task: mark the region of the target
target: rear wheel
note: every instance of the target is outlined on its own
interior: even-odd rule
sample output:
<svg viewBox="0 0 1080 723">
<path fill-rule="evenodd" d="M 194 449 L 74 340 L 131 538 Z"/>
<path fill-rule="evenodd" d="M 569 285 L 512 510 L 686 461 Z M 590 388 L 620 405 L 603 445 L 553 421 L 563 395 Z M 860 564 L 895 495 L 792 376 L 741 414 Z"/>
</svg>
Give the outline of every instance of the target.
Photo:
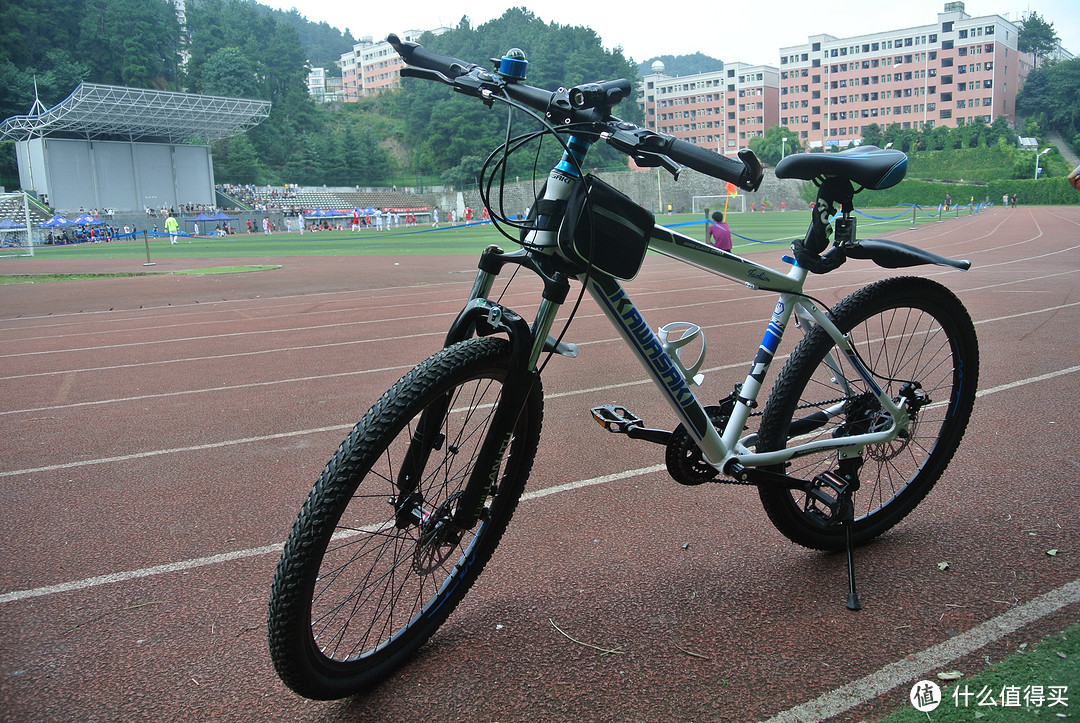
<svg viewBox="0 0 1080 723">
<path fill-rule="evenodd" d="M 470 529 L 455 525 L 453 517 L 495 413 L 510 362 L 509 345 L 505 340 L 493 337 L 471 339 L 441 350 L 401 379 L 359 422 L 326 467 L 304 505 L 284 549 L 273 584 L 268 615 L 269 645 L 274 664 L 282 680 L 299 694 L 316 699 L 342 698 L 374 685 L 400 666 L 435 632 L 470 588 L 499 542 L 525 485 L 538 445 L 542 413 L 542 393 L 538 379 L 525 400 L 477 524 Z M 411 468 L 415 486 L 407 493 L 400 488 L 403 467 Z M 431 443 L 423 446 L 413 441 L 427 436 Z"/>
<path fill-rule="evenodd" d="M 851 528 L 853 544 L 864 544 L 898 523 L 927 495 L 952 458 L 964 434 L 974 403 L 978 372 L 978 347 L 975 329 L 965 308 L 950 290 L 926 278 L 900 277 L 874 283 L 845 298 L 830 312 L 835 325 L 848 335 L 860 358 L 890 397 L 910 413 L 908 432 L 888 442 L 864 447 L 859 475 L 860 486 L 853 496 L 855 520 Z M 892 420 L 825 331 L 816 326 L 804 337 L 785 365 L 769 398 L 759 430 L 757 451 L 773 451 L 812 441 L 866 433 L 878 427 L 887 428 Z M 799 544 L 815 549 L 836 550 L 845 548 L 844 529 L 822 516 L 805 491 L 760 487 L 759 494 L 769 518 L 782 533 Z M 811 482 L 822 473 L 839 469 L 836 450 L 797 457 L 777 471 Z"/>
</svg>

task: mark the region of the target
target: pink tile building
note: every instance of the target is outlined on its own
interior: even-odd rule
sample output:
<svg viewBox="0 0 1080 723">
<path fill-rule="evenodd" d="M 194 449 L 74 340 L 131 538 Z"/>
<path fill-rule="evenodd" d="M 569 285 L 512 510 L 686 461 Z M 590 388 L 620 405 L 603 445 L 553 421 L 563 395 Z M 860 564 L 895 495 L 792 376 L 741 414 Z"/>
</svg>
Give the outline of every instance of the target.
<svg viewBox="0 0 1080 723">
<path fill-rule="evenodd" d="M 657 60 L 643 81 L 637 100 L 644 113 L 646 127 L 668 134 L 723 154 L 733 155 L 738 149 L 747 145 L 750 138 L 763 135 L 765 129 L 778 123 L 778 70 L 769 66 L 753 66 L 742 63 L 728 63 L 723 70 L 682 77 L 666 76 L 664 64 Z"/>
<path fill-rule="evenodd" d="M 729 62 L 720 70 L 681 77 L 668 76 L 663 63 L 657 61 L 641 82 L 637 98 L 648 128 L 669 134 L 726 155 L 733 155 L 771 126 L 784 125 L 808 148 L 818 148 L 860 141 L 865 127 L 874 122 L 883 128 L 893 123 L 916 130 L 943 125 L 953 127 L 974 121 L 991 122 L 1000 115 L 1014 123 L 1016 93 L 1032 67 L 1032 55 L 1017 51 L 1018 27 L 1000 15 L 969 17 L 962 2 L 948 2 L 932 24 L 845 38 L 822 34 L 809 36 L 805 44 L 779 48 L 779 66 Z M 402 63 L 387 42 L 364 38 L 339 59 L 342 70 L 342 97 L 347 103 L 399 85 Z M 403 32 L 405 40 L 417 40 L 423 31 Z M 448 28 L 430 31 L 438 35 Z"/>
<path fill-rule="evenodd" d="M 999 16 L 970 17 L 963 11 L 963 3 L 948 3 L 934 24 L 840 39 L 826 34 L 810 36 L 806 44 L 780 48 L 780 123 L 798 135 L 804 146 L 846 145 L 849 141 L 860 138 L 864 127 L 874 122 L 883 127 L 896 123 L 915 130 L 943 125 L 953 127 L 977 120 L 990 123 L 999 115 L 1015 122 L 1015 100 L 1018 89 L 1031 69 L 1032 57 L 1017 51 L 1017 26 Z"/>
<path fill-rule="evenodd" d="M 364 36 L 354 46 L 352 51 L 341 55 L 338 62 L 342 70 L 342 93 L 344 102 L 356 102 L 362 97 L 373 95 L 400 85 L 400 71 L 404 63 L 385 39 L 377 42 L 370 36 Z M 415 42 L 426 31 L 408 30 L 399 35 L 403 40 Z M 446 32 L 447 28 L 439 28 L 429 31 L 436 35 Z"/>
</svg>

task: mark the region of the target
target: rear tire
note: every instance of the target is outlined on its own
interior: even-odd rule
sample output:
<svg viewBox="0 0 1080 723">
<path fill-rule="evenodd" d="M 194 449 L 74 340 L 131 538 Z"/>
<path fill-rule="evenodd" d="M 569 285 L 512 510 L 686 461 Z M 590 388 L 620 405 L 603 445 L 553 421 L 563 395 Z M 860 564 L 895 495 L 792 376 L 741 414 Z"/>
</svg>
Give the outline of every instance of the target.
<svg viewBox="0 0 1080 723">
<path fill-rule="evenodd" d="M 924 278 L 900 277 L 876 282 L 848 296 L 831 311 L 831 319 L 849 338 L 866 366 L 894 401 L 900 398 L 904 382 L 914 381 L 929 399 L 908 405 L 912 417 L 908 436 L 864 448 L 859 489 L 853 494 L 855 521 L 851 528 L 853 544 L 863 545 L 897 524 L 927 495 L 952 458 L 962 438 L 974 404 L 979 365 L 977 336 L 969 315 L 957 297 L 944 286 Z M 843 411 L 820 426 L 790 441 L 791 445 L 863 432 L 888 418 L 823 328 L 815 326 L 796 347 L 771 392 L 759 430 L 757 451 L 774 451 L 788 447 L 792 422 L 843 402 Z M 807 510 L 806 492 L 761 486 L 758 493 L 770 519 L 779 531 L 799 545 L 822 550 L 839 550 L 845 547 L 844 529 Z M 838 454 L 835 450 L 798 457 L 774 470 L 808 481 L 828 470 L 837 470 Z M 823 363 L 831 356 L 850 386 L 845 390 L 835 382 L 841 377 Z"/>
<path fill-rule="evenodd" d="M 476 453 L 489 430 L 510 364 L 509 344 L 501 338 L 473 338 L 442 350 L 412 370 L 382 397 L 353 429 L 323 471 L 303 507 L 283 551 L 273 583 L 268 614 L 269 647 L 275 667 L 282 680 L 297 693 L 313 699 L 343 698 L 375 685 L 404 663 L 443 623 L 479 575 L 500 540 L 525 485 L 538 446 L 543 400 L 538 378 L 515 425 L 495 485 L 486 498 L 480 521 L 469 530 L 451 524 L 457 498 L 473 470 Z M 396 505 L 400 465 L 424 409 L 447 405 L 449 410 L 440 428 L 441 435 L 418 478 L 417 495 L 401 514 Z"/>
</svg>

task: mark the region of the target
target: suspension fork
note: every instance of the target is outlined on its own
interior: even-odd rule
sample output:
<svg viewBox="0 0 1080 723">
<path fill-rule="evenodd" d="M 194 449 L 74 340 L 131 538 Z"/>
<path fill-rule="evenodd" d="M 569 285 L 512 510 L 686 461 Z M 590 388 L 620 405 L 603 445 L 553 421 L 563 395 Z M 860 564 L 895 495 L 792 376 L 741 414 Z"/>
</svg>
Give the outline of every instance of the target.
<svg viewBox="0 0 1080 723">
<path fill-rule="evenodd" d="M 489 247 L 482 256 L 468 302 L 453 324 L 445 340 L 446 347 L 477 335 L 505 334 L 511 343 L 510 363 L 498 402 L 465 487 L 458 501 L 453 521 L 460 529 L 471 528 L 480 520 L 486 498 L 497 482 L 498 472 L 520 414 L 539 377 L 537 362 L 545 349 L 556 349 L 548 333 L 569 290 L 568 277 L 553 269 L 547 257 L 535 257 L 524 250 L 507 255 L 496 247 Z M 451 401 L 448 395 L 425 408 L 421 415 L 398 476 L 399 514 L 415 506 L 416 489 L 432 451 L 438 449 L 444 441 L 442 429 Z M 532 327 L 517 313 L 487 298 L 498 272 L 507 263 L 520 264 L 537 273 L 545 282 L 544 295 Z"/>
</svg>

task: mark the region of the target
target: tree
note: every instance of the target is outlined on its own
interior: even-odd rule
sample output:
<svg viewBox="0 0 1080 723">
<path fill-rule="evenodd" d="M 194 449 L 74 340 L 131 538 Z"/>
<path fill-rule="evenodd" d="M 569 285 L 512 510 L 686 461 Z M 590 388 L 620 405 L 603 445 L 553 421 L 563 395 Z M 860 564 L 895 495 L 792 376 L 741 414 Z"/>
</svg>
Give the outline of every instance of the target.
<svg viewBox="0 0 1080 723">
<path fill-rule="evenodd" d="M 79 35 L 76 45 L 76 55 L 90 65 L 95 82 L 139 87 L 176 88 L 178 77 L 180 30 L 173 3 L 166 0 L 85 0 L 83 9 L 78 18 Z"/>
<path fill-rule="evenodd" d="M 234 97 L 259 98 L 259 79 L 252 61 L 242 50 L 236 47 L 226 47 L 217 50 L 204 62 L 202 69 L 202 91 L 208 94 Z"/>
<path fill-rule="evenodd" d="M 1018 49 L 1022 52 L 1031 52 L 1034 56 L 1034 64 L 1036 68 L 1040 66 L 1040 60 L 1054 51 L 1059 39 L 1052 23 L 1047 22 L 1035 12 L 1031 12 L 1019 25 L 1018 38 L 1017 37 Z"/>
<path fill-rule="evenodd" d="M 459 188 L 480 183 L 480 174 L 484 159 L 478 156 L 464 156 L 459 164 L 455 167 L 445 172 L 442 176 L 442 183 L 449 185 L 455 185 Z"/>
<path fill-rule="evenodd" d="M 796 133 L 791 131 L 785 126 L 774 126 L 766 129 L 763 135 L 750 139 L 749 146 L 763 163 L 770 165 L 774 165 L 780 161 L 783 155 L 801 152 L 802 146 Z"/>
<path fill-rule="evenodd" d="M 1017 112 L 1027 117 L 1035 117 L 1045 113 L 1047 126 L 1058 130 L 1064 138 L 1071 138 L 1080 133 L 1080 58 L 1051 64 L 1032 71 L 1018 93 L 1017 100 Z M 1080 150 L 1080 144 L 1074 143 L 1074 147 Z"/>
<path fill-rule="evenodd" d="M 257 182 L 257 172 L 260 165 L 258 155 L 255 148 L 245 134 L 240 134 L 228 140 L 225 154 L 222 159 L 215 153 L 215 177 L 221 182 L 240 184 L 253 184 Z"/>
<path fill-rule="evenodd" d="M 871 123 L 863 128 L 862 135 L 863 143 L 867 145 L 871 145 L 879 147 L 883 147 L 885 143 L 883 131 L 878 123 Z"/>
</svg>

